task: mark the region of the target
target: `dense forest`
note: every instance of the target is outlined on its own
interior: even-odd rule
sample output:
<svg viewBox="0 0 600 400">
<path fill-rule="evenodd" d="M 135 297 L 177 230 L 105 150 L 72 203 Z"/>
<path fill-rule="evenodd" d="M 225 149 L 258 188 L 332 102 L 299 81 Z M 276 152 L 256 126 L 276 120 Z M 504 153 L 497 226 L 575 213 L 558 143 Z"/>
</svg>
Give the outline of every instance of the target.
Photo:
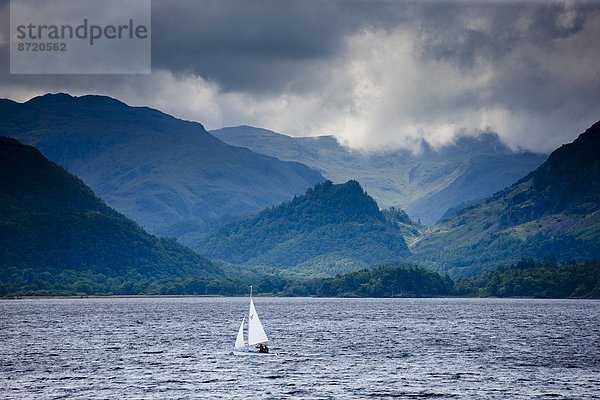
<svg viewBox="0 0 600 400">
<path fill-rule="evenodd" d="M 293 280 L 274 275 L 263 276 L 250 283 L 237 279 L 194 277 L 178 279 L 168 276 L 157 276 L 149 278 L 134 270 L 126 271 L 122 278 L 113 278 L 98 272 L 67 270 L 47 270 L 42 273 L 28 269 L 12 268 L 8 270 L 12 284 L 0 284 L 0 296 L 53 295 L 219 295 L 229 296 L 248 294 L 250 284 L 254 283 L 254 293 L 260 295 L 292 296 L 345 297 L 391 297 L 395 296 L 416 297 L 428 297 L 453 295 L 454 282 L 449 278 L 423 268 L 411 266 L 382 266 L 369 270 L 363 270 L 330 278 L 301 281 Z"/>
<path fill-rule="evenodd" d="M 167 274 L 150 275 L 146 273 L 142 274 L 136 269 L 127 269 L 120 277 L 89 270 L 81 271 L 70 269 L 45 269 L 41 271 L 33 268 L 18 268 L 12 267 L 5 270 L 6 279 L 0 282 L 0 297 L 37 296 L 78 296 L 145 295 L 221 295 L 231 296 L 247 293 L 247 287 L 240 282 L 223 278 L 210 278 L 202 276 L 189 276 L 181 278 L 177 278 Z"/>
<path fill-rule="evenodd" d="M 570 298 L 600 298 L 600 262 L 586 262 L 579 264 L 574 262 L 558 265 L 553 257 L 549 257 L 543 262 L 537 262 L 532 259 L 524 259 L 509 267 L 504 267 L 469 278 L 458 280 L 455 290 L 458 295 L 462 295 L 486 297 L 492 296 L 501 297 Z"/>
<path fill-rule="evenodd" d="M 309 189 L 306 193 L 278 206 L 269 208 L 251 217 L 227 225 L 198 243 L 195 248 L 206 256 L 237 264 L 272 266 L 279 269 L 293 268 L 296 275 L 310 276 L 305 272 L 315 270 L 314 265 L 323 264 L 323 259 L 333 255 L 337 260 L 346 259 L 352 268 L 345 271 L 339 269 L 335 272 L 351 272 L 359 262 L 362 267 L 376 264 L 386 260 L 404 258 L 410 254 L 401 231 L 398 227 L 398 222 L 391 222 L 379 209 L 377 204 L 362 188 L 358 182 L 352 181 L 339 185 L 328 181 Z"/>
<path fill-rule="evenodd" d="M 432 297 L 453 295 L 454 282 L 447 275 L 443 277 L 439 274 L 423 268 L 412 266 L 395 267 L 391 266 L 381 266 L 370 270 L 363 270 L 343 275 L 309 282 L 306 284 L 309 294 L 324 297 Z"/>
<path fill-rule="evenodd" d="M 0 297 L 43 295 L 63 296 L 112 295 L 203 295 L 246 296 L 252 283 L 255 295 L 335 297 L 443 297 L 450 296 L 473 297 L 588 298 L 600 298 L 600 262 L 570 263 L 558 265 L 551 258 L 541 262 L 525 259 L 516 264 L 469 278 L 460 279 L 455 283 L 452 279 L 422 267 L 407 265 L 387 265 L 332 277 L 306 280 L 295 280 L 276 275 L 267 275 L 249 280 L 194 276 L 176 278 L 167 275 L 150 277 L 142 275 L 134 269 L 125 272 L 122 277 L 111 277 L 104 274 L 90 271 L 60 270 L 46 270 L 42 272 L 26 269 L 9 268 L 9 282 L 0 284 Z"/>
</svg>

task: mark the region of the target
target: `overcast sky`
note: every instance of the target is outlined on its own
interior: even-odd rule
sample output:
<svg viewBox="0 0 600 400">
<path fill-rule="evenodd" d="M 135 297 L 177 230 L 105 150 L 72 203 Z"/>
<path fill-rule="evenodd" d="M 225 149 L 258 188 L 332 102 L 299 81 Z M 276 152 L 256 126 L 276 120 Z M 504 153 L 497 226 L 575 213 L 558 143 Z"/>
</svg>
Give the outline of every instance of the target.
<svg viewBox="0 0 600 400">
<path fill-rule="evenodd" d="M 152 75 L 51 75 L 25 76 L 9 74 L 8 34 L 8 1 L 0 0 L 0 96 L 20 101 L 48 92 L 66 92 L 76 95 L 93 93 L 110 95 L 133 105 L 148 105 L 182 118 L 202 122 L 207 129 L 244 124 L 262 127 L 293 135 L 333 134 L 344 144 L 364 149 L 415 148 L 422 137 L 436 147 L 450 142 L 459 135 L 473 135 L 483 131 L 495 131 L 511 147 L 547 152 L 575 137 L 600 118 L 600 1 L 522 2 L 507 1 L 431 2 L 378 2 L 308 0 L 304 1 L 153 0 L 152 8 Z"/>
</svg>

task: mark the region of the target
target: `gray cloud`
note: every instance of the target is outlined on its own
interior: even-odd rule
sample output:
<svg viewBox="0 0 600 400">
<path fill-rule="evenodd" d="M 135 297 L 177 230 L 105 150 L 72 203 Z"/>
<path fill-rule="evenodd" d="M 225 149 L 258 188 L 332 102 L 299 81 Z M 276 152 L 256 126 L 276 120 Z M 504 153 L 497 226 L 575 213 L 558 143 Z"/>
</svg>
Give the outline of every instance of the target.
<svg viewBox="0 0 600 400">
<path fill-rule="evenodd" d="M 243 123 L 261 126 L 294 134 L 333 134 L 350 146 L 373 149 L 395 146 L 414 147 L 422 136 L 434 145 L 443 145 L 462 135 L 494 130 L 511 146 L 546 151 L 568 141 L 600 117 L 600 73 L 597 67 L 600 57 L 600 3 L 579 1 L 553 2 L 473 2 L 259 1 L 224 0 L 204 1 L 153 1 L 153 74 L 149 76 L 8 76 L 8 46 L 0 40 L 0 95 L 22 100 L 45 91 L 67 91 L 78 95 L 91 92 L 115 96 L 133 104 L 147 104 L 185 118 L 198 120 L 210 128 Z M 0 3 L 0 36 L 7 38 L 8 19 L 6 1 Z"/>
<path fill-rule="evenodd" d="M 287 88 L 291 76 L 301 75 L 307 63 L 331 59 L 339 53 L 345 36 L 367 27 L 392 27 L 402 19 L 402 6 L 388 2 L 344 1 L 287 1 L 269 0 L 247 1 L 242 0 L 202 1 L 184 0 L 176 3 L 161 1 L 153 1 L 153 29 L 154 33 L 153 52 L 156 67 L 178 72 L 193 73 L 217 82 L 224 91 L 249 91 L 261 93 L 273 90 L 277 91 Z"/>
</svg>

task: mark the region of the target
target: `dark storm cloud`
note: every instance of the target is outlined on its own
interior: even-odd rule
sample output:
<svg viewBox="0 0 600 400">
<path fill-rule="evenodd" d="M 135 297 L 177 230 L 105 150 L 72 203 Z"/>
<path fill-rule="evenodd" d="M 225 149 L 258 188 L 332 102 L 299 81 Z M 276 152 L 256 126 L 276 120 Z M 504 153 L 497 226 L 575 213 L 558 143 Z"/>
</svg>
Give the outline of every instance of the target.
<svg viewBox="0 0 600 400">
<path fill-rule="evenodd" d="M 215 82 L 224 90 L 258 91 L 281 90 L 289 81 L 289 77 L 302 74 L 305 62 L 330 58 L 340 50 L 342 37 L 366 26 L 393 25 L 393 18 L 388 21 L 392 7 L 390 3 L 379 3 L 376 7 L 366 2 L 332 2 L 328 1 L 308 2 L 276 1 L 188 0 L 169 1 L 153 0 L 152 5 L 152 53 L 153 67 L 183 74 L 194 74 Z M 9 0 L 0 0 L 1 33 L 7 39 L 9 24 Z M 66 81 L 80 81 L 86 84 L 109 79 L 90 76 L 66 77 Z M 8 46 L 2 46 L 2 69 L 8 75 Z M 23 77 L 13 76 L 11 81 L 47 81 L 49 77 Z M 52 82 L 61 82 L 62 78 L 54 75 Z"/>
<path fill-rule="evenodd" d="M 576 33 L 582 28 L 587 9 L 597 8 L 596 4 L 578 4 L 578 11 L 572 24 L 563 27 L 557 22 L 568 7 L 561 3 L 541 4 L 536 2 L 518 3 L 437 2 L 297 1 L 252 1 L 232 0 L 198 1 L 188 0 L 173 2 L 154 0 L 153 5 L 153 56 L 154 66 L 178 72 L 190 72 L 218 82 L 224 90 L 264 91 L 284 89 L 292 77 L 301 75 L 307 63 L 333 58 L 343 49 L 345 37 L 365 30 L 411 29 L 419 43 L 422 58 L 444 58 L 465 66 L 471 65 L 477 57 L 496 59 L 503 57 L 522 41 L 533 41 L 541 44 Z M 465 20 L 486 18 L 485 27 L 465 26 Z M 530 25 L 524 33 L 515 26 L 521 22 L 519 17 L 525 17 Z"/>
<path fill-rule="evenodd" d="M 245 90 L 261 92 L 286 88 L 291 77 L 302 75 L 306 63 L 335 57 L 343 47 L 343 37 L 368 27 L 390 28 L 401 22 L 403 6 L 389 2 L 343 1 L 288 1 L 266 0 L 253 1 L 235 0 L 196 1 L 188 0 L 173 2 L 154 0 L 153 5 L 153 56 L 154 66 L 178 72 L 190 72 L 215 81 L 225 90 Z"/>
</svg>

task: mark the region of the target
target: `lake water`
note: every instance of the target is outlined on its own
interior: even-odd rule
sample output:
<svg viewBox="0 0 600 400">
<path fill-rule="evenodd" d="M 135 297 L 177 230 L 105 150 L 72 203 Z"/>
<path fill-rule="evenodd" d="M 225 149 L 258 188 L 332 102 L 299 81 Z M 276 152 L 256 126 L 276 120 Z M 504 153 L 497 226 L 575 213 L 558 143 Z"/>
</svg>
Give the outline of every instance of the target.
<svg viewBox="0 0 600 400">
<path fill-rule="evenodd" d="M 256 298 L 255 304 L 278 356 L 235 357 L 231 352 L 240 321 L 247 311 L 248 298 L 112 298 L 108 299 L 28 300 L 0 301 L 0 399 L 70 399 L 297 398 L 418 398 L 429 397 L 465 399 L 600 398 L 600 302 L 579 300 L 461 299 L 334 299 Z"/>
</svg>

